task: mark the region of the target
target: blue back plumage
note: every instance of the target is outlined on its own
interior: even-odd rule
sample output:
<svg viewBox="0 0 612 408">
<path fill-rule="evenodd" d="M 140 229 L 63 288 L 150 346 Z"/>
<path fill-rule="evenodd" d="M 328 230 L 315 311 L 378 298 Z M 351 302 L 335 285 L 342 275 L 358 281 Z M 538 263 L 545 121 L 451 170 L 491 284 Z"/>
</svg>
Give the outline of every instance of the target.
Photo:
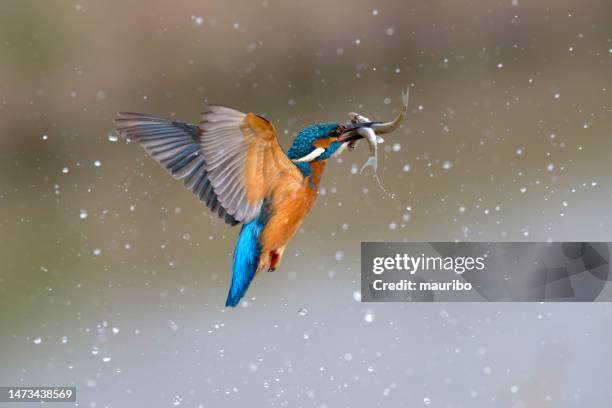
<svg viewBox="0 0 612 408">
<path fill-rule="evenodd" d="M 242 227 L 234 253 L 233 262 L 232 280 L 226 302 L 226 306 L 235 307 L 246 292 L 257 270 L 261 253 L 261 245 L 259 239 L 261 233 L 268 221 L 269 217 L 269 208 L 265 200 L 261 210 L 260 216 Z"/>
<path fill-rule="evenodd" d="M 319 123 L 307 126 L 298 133 L 292 145 L 287 154 L 290 159 L 294 160 L 305 156 L 313 150 L 315 141 L 320 138 L 325 137 L 332 131 L 338 127 L 338 124 L 333 122 L 326 122 L 324 123 Z"/>
</svg>

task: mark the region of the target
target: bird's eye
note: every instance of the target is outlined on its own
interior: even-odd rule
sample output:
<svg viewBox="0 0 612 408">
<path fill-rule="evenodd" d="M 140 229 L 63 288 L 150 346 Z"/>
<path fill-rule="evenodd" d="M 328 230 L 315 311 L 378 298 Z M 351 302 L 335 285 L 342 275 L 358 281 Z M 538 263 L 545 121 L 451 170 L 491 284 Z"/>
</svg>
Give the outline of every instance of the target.
<svg viewBox="0 0 612 408">
<path fill-rule="evenodd" d="M 347 128 L 343 125 L 339 125 L 331 132 L 331 136 L 340 136 L 346 129 Z"/>
</svg>

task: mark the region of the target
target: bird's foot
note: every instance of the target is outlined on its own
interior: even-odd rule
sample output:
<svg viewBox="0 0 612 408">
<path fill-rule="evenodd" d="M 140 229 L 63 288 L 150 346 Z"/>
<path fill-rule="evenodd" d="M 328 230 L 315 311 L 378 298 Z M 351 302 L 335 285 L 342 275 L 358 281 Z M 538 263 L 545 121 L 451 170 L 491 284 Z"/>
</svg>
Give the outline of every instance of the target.
<svg viewBox="0 0 612 408">
<path fill-rule="evenodd" d="M 278 264 L 279 258 L 279 253 L 274 250 L 272 251 L 270 251 L 270 262 L 268 270 L 268 272 L 273 272 L 275 271 Z"/>
</svg>

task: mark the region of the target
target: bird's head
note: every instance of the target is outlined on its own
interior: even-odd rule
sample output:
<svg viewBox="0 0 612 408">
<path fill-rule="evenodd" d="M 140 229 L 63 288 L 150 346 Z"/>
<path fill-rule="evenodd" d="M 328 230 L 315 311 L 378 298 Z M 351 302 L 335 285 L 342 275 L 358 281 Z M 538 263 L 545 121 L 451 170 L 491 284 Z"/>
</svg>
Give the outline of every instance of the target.
<svg viewBox="0 0 612 408">
<path fill-rule="evenodd" d="M 307 126 L 298 133 L 291 147 L 288 152 L 288 157 L 297 164 L 302 163 L 310 163 L 320 161 L 325 161 L 330 158 L 335 157 L 342 153 L 351 141 L 363 137 L 354 132 L 358 128 L 371 126 L 372 122 L 349 124 L 342 124 L 331 122 L 319 123 Z"/>
<path fill-rule="evenodd" d="M 340 154 L 349 146 L 354 147 L 356 141 L 364 137 L 357 131 L 363 127 L 370 128 L 377 135 L 391 132 L 397 129 L 406 115 L 408 107 L 408 89 L 402 92 L 403 105 L 397 117 L 389 122 L 371 121 L 365 116 L 355 113 L 349 113 L 352 122 L 345 124 L 331 122 L 319 123 L 307 126 L 298 133 L 291 147 L 288 152 L 288 156 L 304 174 L 308 174 L 312 171 L 311 164 L 324 162 L 331 158 L 336 157 Z"/>
</svg>

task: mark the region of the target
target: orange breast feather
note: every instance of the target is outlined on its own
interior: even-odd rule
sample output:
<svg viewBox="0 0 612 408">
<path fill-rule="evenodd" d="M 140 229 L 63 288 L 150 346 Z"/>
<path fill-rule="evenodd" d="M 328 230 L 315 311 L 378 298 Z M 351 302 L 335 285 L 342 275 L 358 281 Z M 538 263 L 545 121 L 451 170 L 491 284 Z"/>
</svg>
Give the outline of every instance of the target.
<svg viewBox="0 0 612 408">
<path fill-rule="evenodd" d="M 283 248 L 295 234 L 301 225 L 304 219 L 311 209 L 315 201 L 321 176 L 325 166 L 325 162 L 314 162 L 312 166 L 313 172 L 310 178 L 312 185 L 307 178 L 300 181 L 290 181 L 280 178 L 274 183 L 274 187 L 271 192 L 271 216 L 261 236 L 262 250 L 262 263 L 267 261 L 267 253 Z"/>
</svg>

